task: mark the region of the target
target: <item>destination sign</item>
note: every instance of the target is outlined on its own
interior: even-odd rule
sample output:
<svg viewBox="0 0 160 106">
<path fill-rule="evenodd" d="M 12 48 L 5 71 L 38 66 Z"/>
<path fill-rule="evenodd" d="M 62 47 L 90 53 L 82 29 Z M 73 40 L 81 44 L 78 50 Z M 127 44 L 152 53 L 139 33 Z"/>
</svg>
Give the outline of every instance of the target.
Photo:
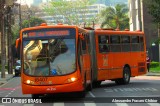
<svg viewBox="0 0 160 106">
<path fill-rule="evenodd" d="M 23 38 L 30 38 L 37 37 L 35 38 L 39 37 L 43 37 L 58 36 L 66 36 L 75 35 L 75 29 L 38 29 L 36 30 L 28 30 L 23 32 Z"/>
</svg>

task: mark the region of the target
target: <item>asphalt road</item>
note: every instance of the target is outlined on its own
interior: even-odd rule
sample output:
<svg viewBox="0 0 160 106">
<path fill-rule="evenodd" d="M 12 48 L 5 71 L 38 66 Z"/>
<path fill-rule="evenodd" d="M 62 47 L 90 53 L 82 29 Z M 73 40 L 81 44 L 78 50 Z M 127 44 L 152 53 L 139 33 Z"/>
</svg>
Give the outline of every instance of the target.
<svg viewBox="0 0 160 106">
<path fill-rule="evenodd" d="M 160 106 L 160 77 L 158 76 L 138 76 L 140 77 L 131 78 L 131 80 L 130 84 L 126 85 L 117 85 L 113 82 L 107 80 L 102 82 L 101 86 L 97 88 L 95 88 L 91 91 L 87 92 L 86 97 L 87 98 L 81 99 L 80 98 L 76 99 L 75 98 L 59 99 L 61 98 L 71 96 L 71 97 L 73 96 L 69 94 L 66 96 L 66 94 L 50 96 L 49 98 L 53 98 L 51 99 L 45 99 L 37 101 L 38 103 L 33 104 L 33 102 L 27 99 L 29 99 L 31 99 L 31 95 L 23 95 L 21 90 L 20 77 L 15 77 L 7 83 L 1 86 L 0 87 L 0 102 L 7 102 L 5 101 L 7 100 L 3 98 L 7 98 L 14 97 L 12 98 L 12 103 L 13 104 L 1 103 L 0 106 L 42 106 L 70 106 L 138 106 L 136 105 L 143 106 Z M 22 101 L 16 101 L 19 97 Z M 13 99 L 13 98 L 17 99 L 13 101 Z M 30 104 L 26 104 L 25 102 L 29 103 Z M 25 99 L 26 99 L 28 100 L 26 102 Z M 13 103 L 14 102 L 19 102 L 17 103 Z M 60 98 L 56 98 L 59 97 L 61 97 Z M 24 103 L 20 103 L 21 102 L 22 102 Z M 40 103 L 43 102 L 42 104 Z"/>
</svg>

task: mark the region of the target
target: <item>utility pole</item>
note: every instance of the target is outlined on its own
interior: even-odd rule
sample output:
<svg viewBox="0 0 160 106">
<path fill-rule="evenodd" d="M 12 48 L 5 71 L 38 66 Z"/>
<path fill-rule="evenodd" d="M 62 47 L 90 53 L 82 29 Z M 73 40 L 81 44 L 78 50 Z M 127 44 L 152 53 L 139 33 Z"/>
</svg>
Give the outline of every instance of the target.
<svg viewBox="0 0 160 106">
<path fill-rule="evenodd" d="M 5 42 L 4 27 L 4 14 L 5 8 L 4 10 L 5 0 L 0 0 L 0 28 L 1 32 L 0 30 L 1 34 L 1 78 L 5 78 L 5 65 L 6 53 L 5 55 L 6 51 L 5 46 L 6 48 Z"/>
</svg>

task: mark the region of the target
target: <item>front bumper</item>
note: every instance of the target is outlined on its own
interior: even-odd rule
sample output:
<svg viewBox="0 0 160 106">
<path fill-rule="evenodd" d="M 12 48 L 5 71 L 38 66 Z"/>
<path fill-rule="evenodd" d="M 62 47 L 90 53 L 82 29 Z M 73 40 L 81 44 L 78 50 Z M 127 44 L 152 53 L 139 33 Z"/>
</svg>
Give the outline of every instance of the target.
<svg viewBox="0 0 160 106">
<path fill-rule="evenodd" d="M 32 85 L 28 85 L 23 83 L 22 86 L 22 90 L 23 94 L 50 94 L 57 93 L 72 92 L 77 92 L 82 91 L 84 90 L 82 80 L 78 80 L 76 81 L 71 83 L 58 85 L 52 85 L 48 86 L 48 85 L 45 86 L 41 85 L 39 86 L 35 85 L 37 86 Z"/>
</svg>

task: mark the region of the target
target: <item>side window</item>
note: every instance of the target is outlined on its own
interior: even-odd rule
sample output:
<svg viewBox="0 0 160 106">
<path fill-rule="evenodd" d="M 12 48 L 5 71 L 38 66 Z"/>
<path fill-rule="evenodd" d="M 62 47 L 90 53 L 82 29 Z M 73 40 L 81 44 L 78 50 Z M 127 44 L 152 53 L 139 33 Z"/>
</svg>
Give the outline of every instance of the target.
<svg viewBox="0 0 160 106">
<path fill-rule="evenodd" d="M 134 51 L 140 51 L 139 38 L 139 36 L 131 36 L 131 50 Z"/>
<path fill-rule="evenodd" d="M 120 35 L 111 35 L 110 38 L 110 51 L 113 52 L 121 52 L 121 48 L 120 39 Z"/>
<path fill-rule="evenodd" d="M 99 47 L 99 51 L 100 53 L 104 53 L 109 52 L 109 44 L 108 46 L 109 42 L 109 36 L 105 35 L 99 35 L 98 38 Z"/>
<path fill-rule="evenodd" d="M 82 54 L 86 54 L 87 53 L 86 48 L 86 39 L 82 40 L 81 40 L 82 52 Z"/>
<path fill-rule="evenodd" d="M 110 37 L 110 42 L 113 44 L 119 44 L 120 42 L 120 36 L 118 35 L 114 35 Z"/>
<path fill-rule="evenodd" d="M 130 43 L 130 36 L 121 36 L 121 43 L 125 44 Z"/>
<path fill-rule="evenodd" d="M 139 43 L 139 36 L 132 36 L 131 39 L 131 43 Z"/>
<path fill-rule="evenodd" d="M 89 53 L 91 52 L 90 43 L 90 39 L 88 34 L 86 37 L 87 41 L 87 45 Z"/>
<path fill-rule="evenodd" d="M 81 72 L 82 66 L 82 58 L 81 57 L 82 53 L 81 40 L 79 37 L 78 42 L 78 62 L 80 70 Z"/>
<path fill-rule="evenodd" d="M 140 36 L 140 41 L 139 39 L 140 46 L 140 50 L 143 51 L 144 51 L 144 37 L 142 36 Z"/>
<path fill-rule="evenodd" d="M 121 36 L 122 50 L 122 52 L 129 52 L 130 50 L 130 36 L 124 35 L 126 36 Z"/>
</svg>

